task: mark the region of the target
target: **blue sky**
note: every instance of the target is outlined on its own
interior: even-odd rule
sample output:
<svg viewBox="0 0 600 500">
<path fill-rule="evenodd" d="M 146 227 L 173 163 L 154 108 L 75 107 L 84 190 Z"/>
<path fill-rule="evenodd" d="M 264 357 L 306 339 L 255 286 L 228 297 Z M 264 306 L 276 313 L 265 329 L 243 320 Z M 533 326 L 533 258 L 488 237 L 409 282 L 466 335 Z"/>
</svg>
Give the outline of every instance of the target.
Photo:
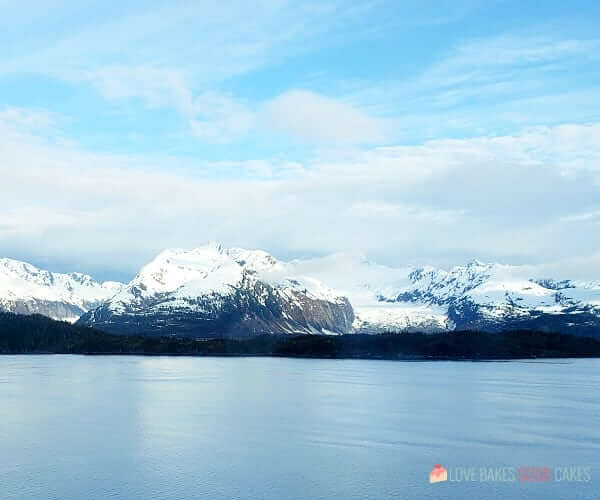
<svg viewBox="0 0 600 500">
<path fill-rule="evenodd" d="M 5 180 L 0 205 L 0 248 L 4 254 L 60 270 L 80 269 L 102 277 L 127 277 L 164 246 L 191 247 L 216 238 L 228 245 L 264 248 L 283 258 L 352 250 L 387 263 L 455 264 L 472 257 L 549 266 L 567 274 L 598 269 L 600 121 L 600 6 L 596 2 L 426 1 L 301 2 L 274 0 L 255 2 L 129 2 L 119 5 L 78 2 L 0 2 L 0 172 Z"/>
</svg>

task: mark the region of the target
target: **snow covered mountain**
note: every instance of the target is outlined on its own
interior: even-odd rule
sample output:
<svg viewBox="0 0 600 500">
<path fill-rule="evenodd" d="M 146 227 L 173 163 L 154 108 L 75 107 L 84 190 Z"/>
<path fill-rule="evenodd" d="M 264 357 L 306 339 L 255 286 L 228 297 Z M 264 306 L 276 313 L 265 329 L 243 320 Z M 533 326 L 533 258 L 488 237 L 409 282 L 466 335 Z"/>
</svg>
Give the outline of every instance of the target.
<svg viewBox="0 0 600 500">
<path fill-rule="evenodd" d="M 353 331 L 370 333 L 384 331 L 438 331 L 458 329 L 479 329 L 487 331 L 496 331 L 509 328 L 529 328 L 568 331 L 573 333 L 597 335 L 600 331 L 600 282 L 555 281 L 530 276 L 531 268 L 487 263 L 474 260 L 463 266 L 454 267 L 448 271 L 431 267 L 417 268 L 392 268 L 372 263 L 361 257 L 338 254 L 323 258 L 292 262 L 298 271 L 318 277 L 348 297 L 354 308 L 355 316 Z"/>
<path fill-rule="evenodd" d="M 387 297 L 392 297 L 410 286 L 409 276 L 413 269 L 408 267 L 392 268 L 370 262 L 360 255 L 346 254 L 334 254 L 325 257 L 292 261 L 287 265 L 298 274 L 315 276 L 348 298 L 353 307 L 355 316 L 351 332 L 359 333 L 378 333 L 386 331 L 423 331 L 434 332 L 451 330 L 454 325 L 448 317 L 446 308 L 433 304 L 417 301 L 387 301 Z"/>
<path fill-rule="evenodd" d="M 98 283 L 89 276 L 79 273 L 62 274 L 42 270 L 30 264 L 6 258 L 0 258 L 0 310 L 24 314 L 31 314 L 38 313 L 59 320 L 74 322 L 85 312 L 96 307 L 102 302 L 118 292 L 123 285 L 116 282 L 110 282 Z"/>
<path fill-rule="evenodd" d="M 217 244 L 210 244 L 193 250 L 167 249 L 145 266 L 133 280 L 116 295 L 96 309 L 82 316 L 78 323 L 120 333 L 133 332 L 148 334 L 173 334 L 203 337 L 230 336 L 243 336 L 262 333 L 342 333 L 350 331 L 354 317 L 351 305 L 346 298 L 336 293 L 315 278 L 289 273 L 293 269 L 261 250 L 226 249 Z"/>
<path fill-rule="evenodd" d="M 192 250 L 167 249 L 145 266 L 128 285 L 111 282 L 101 284 L 81 273 L 61 274 L 44 271 L 25 263 L 8 259 L 0 259 L 0 310 L 24 313 L 37 313 L 72 322 L 80 316 L 80 323 L 119 333 L 173 334 L 203 337 L 251 335 L 261 333 L 363 333 L 421 331 L 432 332 L 472 329 L 491 331 L 520 328 L 552 330 L 600 337 L 600 281 L 557 281 L 537 274 L 532 268 L 474 261 L 447 270 L 431 267 L 391 267 L 375 264 L 360 256 L 339 254 L 318 258 L 283 262 L 261 250 L 227 249 L 215 243 Z"/>
</svg>

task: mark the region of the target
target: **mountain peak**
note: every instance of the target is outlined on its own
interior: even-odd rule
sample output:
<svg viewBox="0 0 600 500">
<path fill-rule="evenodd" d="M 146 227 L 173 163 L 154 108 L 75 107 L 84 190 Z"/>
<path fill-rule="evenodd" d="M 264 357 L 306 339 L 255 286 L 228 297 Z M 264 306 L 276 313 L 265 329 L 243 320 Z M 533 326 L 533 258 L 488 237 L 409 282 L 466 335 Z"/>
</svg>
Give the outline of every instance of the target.
<svg viewBox="0 0 600 500">
<path fill-rule="evenodd" d="M 81 314 L 117 293 L 123 285 L 115 282 L 100 283 L 95 281 L 91 276 L 78 272 L 66 274 L 47 271 L 28 263 L 8 258 L 0 258 L 0 310 L 21 313 L 37 313 L 46 315 L 55 319 L 70 321 L 75 321 Z"/>
<path fill-rule="evenodd" d="M 484 262 L 476 258 L 473 258 L 467 262 L 466 267 L 473 268 L 488 268 L 493 266 L 495 264 Z"/>
<path fill-rule="evenodd" d="M 152 296 L 158 293 L 170 293 L 181 287 L 193 287 L 200 295 L 210 290 L 221 293 L 226 293 L 230 288 L 241 280 L 244 271 L 259 272 L 277 270 L 283 268 L 273 256 L 261 250 L 249 250 L 238 248 L 225 248 L 220 243 L 212 242 L 205 245 L 192 249 L 170 248 L 163 251 L 141 269 L 139 273 L 130 284 L 144 296 Z"/>
<path fill-rule="evenodd" d="M 219 321 L 224 318 L 245 318 L 249 307 L 262 309 L 261 317 L 253 316 L 252 330 L 267 332 L 275 317 L 278 331 L 324 331 L 336 323 L 333 316 L 341 318 L 345 328 L 334 328 L 336 332 L 347 331 L 371 332 L 393 330 L 422 329 L 433 331 L 460 328 L 502 328 L 512 325 L 556 324 L 560 322 L 600 325 L 600 283 L 535 278 L 529 266 L 516 266 L 472 260 L 446 270 L 430 266 L 396 268 L 380 265 L 352 254 L 337 254 L 304 260 L 280 261 L 265 251 L 225 247 L 216 241 L 193 249 L 167 248 L 141 269 L 128 285 L 112 282 L 99 283 L 83 273 L 61 274 L 43 270 L 25 262 L 0 257 L 0 309 L 28 314 L 39 313 L 58 319 L 71 321 L 92 309 L 112 315 L 152 313 L 167 326 L 191 316 Z M 310 317 L 313 305 L 321 318 L 328 318 L 325 323 L 303 323 L 302 316 Z M 348 320 L 355 313 L 356 323 L 351 331 Z"/>
<path fill-rule="evenodd" d="M 142 313 L 154 331 L 182 331 L 200 328 L 207 335 L 219 335 L 242 328 L 260 332 L 291 333 L 295 332 L 312 333 L 343 332 L 349 329 L 353 320 L 353 310 L 347 299 L 330 289 L 317 279 L 299 274 L 287 263 L 279 262 L 266 251 L 237 248 L 224 248 L 221 244 L 210 243 L 194 249 L 166 249 L 146 265 L 126 287 L 96 310 L 85 315 L 81 321 L 86 324 L 101 324 L 109 329 L 115 324 L 128 325 L 130 318 Z"/>
<path fill-rule="evenodd" d="M 156 256 L 146 267 L 159 263 L 162 265 L 169 264 L 175 266 L 180 266 L 207 267 L 211 269 L 216 265 L 223 264 L 232 260 L 242 267 L 261 268 L 274 266 L 278 261 L 270 254 L 262 250 L 250 250 L 236 247 L 228 248 L 217 242 L 211 242 L 209 243 L 192 249 L 172 248 L 165 249 Z"/>
<path fill-rule="evenodd" d="M 39 273 L 40 269 L 29 263 L 14 259 L 5 257 L 0 259 L 0 267 L 7 271 L 23 273 L 34 274 Z"/>
</svg>

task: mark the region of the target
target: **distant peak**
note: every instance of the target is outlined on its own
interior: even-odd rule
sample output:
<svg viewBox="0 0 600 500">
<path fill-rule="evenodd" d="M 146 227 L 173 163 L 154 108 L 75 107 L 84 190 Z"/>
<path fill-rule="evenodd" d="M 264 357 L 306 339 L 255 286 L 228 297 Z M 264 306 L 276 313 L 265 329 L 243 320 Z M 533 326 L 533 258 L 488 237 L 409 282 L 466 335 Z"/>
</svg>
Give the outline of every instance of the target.
<svg viewBox="0 0 600 500">
<path fill-rule="evenodd" d="M 210 243 L 196 248 L 187 249 L 175 247 L 166 248 L 156 255 L 152 261 L 153 262 L 164 262 L 172 259 L 183 258 L 185 259 L 192 258 L 203 255 L 220 254 L 223 252 L 223 248 L 220 244 L 214 243 Z"/>
<path fill-rule="evenodd" d="M 196 254 L 206 253 L 209 252 L 221 253 L 226 249 L 220 242 L 212 241 L 194 248 L 183 248 L 175 247 L 164 249 L 159 255 L 173 255 Z"/>
<path fill-rule="evenodd" d="M 197 250 L 208 249 L 213 250 L 218 253 L 222 253 L 225 249 L 226 248 L 221 242 L 215 241 L 211 241 L 206 244 L 195 249 Z"/>
<path fill-rule="evenodd" d="M 2 257 L 1 259 L 0 257 L 0 263 L 4 264 L 5 265 L 22 265 L 33 266 L 23 261 L 18 260 L 6 257 Z"/>
<path fill-rule="evenodd" d="M 21 273 L 23 272 L 31 274 L 36 274 L 42 271 L 42 270 L 33 265 L 26 262 L 10 258 L 0 258 L 0 265 L 6 269 L 10 272 L 17 272 Z"/>
<path fill-rule="evenodd" d="M 476 258 L 474 258 L 469 261 L 468 260 L 467 266 L 470 267 L 488 267 L 492 265 L 488 263 L 486 263 Z"/>
</svg>

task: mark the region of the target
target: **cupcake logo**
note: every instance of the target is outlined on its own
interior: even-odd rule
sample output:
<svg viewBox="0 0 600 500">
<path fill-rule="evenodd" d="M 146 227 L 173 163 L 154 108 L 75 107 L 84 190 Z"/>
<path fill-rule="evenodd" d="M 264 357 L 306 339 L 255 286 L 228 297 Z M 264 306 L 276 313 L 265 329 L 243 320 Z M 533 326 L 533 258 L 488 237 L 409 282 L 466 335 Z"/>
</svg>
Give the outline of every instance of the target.
<svg viewBox="0 0 600 500">
<path fill-rule="evenodd" d="M 439 464 L 435 464 L 434 469 L 430 472 L 429 477 L 429 482 L 432 483 L 447 481 L 448 477 L 448 472 L 443 466 Z"/>
</svg>

